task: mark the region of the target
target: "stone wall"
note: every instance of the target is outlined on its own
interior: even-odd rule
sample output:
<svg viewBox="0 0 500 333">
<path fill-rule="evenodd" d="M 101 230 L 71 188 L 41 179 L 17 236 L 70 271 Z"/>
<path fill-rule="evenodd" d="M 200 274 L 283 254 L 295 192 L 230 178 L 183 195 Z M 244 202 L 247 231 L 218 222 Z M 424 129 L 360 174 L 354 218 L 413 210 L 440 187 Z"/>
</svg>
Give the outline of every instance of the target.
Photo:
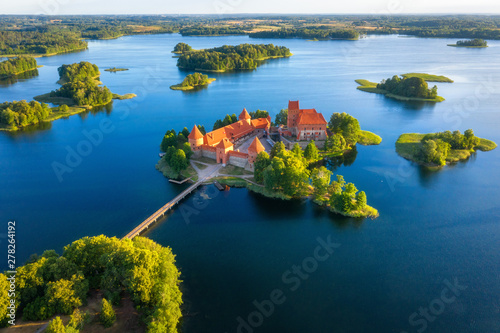
<svg viewBox="0 0 500 333">
<path fill-rule="evenodd" d="M 215 151 L 211 151 L 204 149 L 202 149 L 202 156 L 205 157 L 216 160 L 216 153 Z"/>
</svg>

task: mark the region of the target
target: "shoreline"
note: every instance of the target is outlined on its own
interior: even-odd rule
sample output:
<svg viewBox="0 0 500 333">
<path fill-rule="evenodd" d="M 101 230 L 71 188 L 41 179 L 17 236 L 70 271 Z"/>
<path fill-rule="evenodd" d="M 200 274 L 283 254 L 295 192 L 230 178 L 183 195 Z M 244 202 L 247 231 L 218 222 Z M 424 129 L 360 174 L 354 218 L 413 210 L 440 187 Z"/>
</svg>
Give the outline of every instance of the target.
<svg viewBox="0 0 500 333">
<path fill-rule="evenodd" d="M 438 96 L 434 99 L 421 98 L 413 97 L 407 97 L 393 94 L 383 89 L 377 88 L 377 84 L 363 79 L 358 79 L 354 81 L 360 85 L 356 89 L 366 92 L 370 93 L 374 93 L 383 95 L 389 98 L 395 99 L 401 101 L 407 101 L 428 102 L 441 102 L 445 101 L 445 97 Z"/>
</svg>

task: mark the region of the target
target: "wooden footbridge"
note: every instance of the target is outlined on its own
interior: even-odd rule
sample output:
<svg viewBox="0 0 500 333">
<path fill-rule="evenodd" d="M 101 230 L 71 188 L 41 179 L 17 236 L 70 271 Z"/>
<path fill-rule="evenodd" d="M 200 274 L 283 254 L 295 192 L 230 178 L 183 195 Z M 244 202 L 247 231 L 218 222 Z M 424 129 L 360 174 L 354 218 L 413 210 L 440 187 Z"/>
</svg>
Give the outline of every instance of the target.
<svg viewBox="0 0 500 333">
<path fill-rule="evenodd" d="M 190 186 L 172 200 L 166 204 L 140 224 L 125 236 L 124 235 L 123 239 L 132 239 L 140 234 L 159 219 L 162 217 L 178 203 L 211 177 L 214 173 L 220 169 L 221 165 L 218 165 L 214 168 L 206 168 L 208 169 L 204 176 L 195 183 Z"/>
</svg>

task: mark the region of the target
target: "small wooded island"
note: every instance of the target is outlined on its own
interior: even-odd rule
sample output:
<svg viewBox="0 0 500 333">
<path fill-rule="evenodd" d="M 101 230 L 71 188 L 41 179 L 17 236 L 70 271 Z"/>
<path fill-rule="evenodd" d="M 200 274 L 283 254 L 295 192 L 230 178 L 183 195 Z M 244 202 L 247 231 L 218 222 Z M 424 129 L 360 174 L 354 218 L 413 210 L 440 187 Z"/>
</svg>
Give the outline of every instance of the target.
<svg viewBox="0 0 500 333">
<path fill-rule="evenodd" d="M 476 137 L 472 129 L 468 129 L 463 134 L 458 130 L 453 132 L 449 131 L 427 134 L 410 133 L 401 135 L 396 142 L 396 151 L 400 156 L 424 166 L 437 167 L 445 166 L 444 165 L 466 159 L 477 150 L 488 151 L 495 149 L 498 145 L 492 141 L 485 139 Z"/>
<path fill-rule="evenodd" d="M 116 72 L 124 71 L 128 71 L 130 69 L 124 68 L 120 68 L 112 67 L 114 68 L 110 68 L 103 70 L 105 71 L 113 73 Z"/>
<path fill-rule="evenodd" d="M 6 102 L 0 105 L 0 130 L 15 131 L 26 126 L 39 123 L 42 121 L 52 121 L 60 118 L 70 116 L 91 109 L 96 106 L 107 105 L 114 99 L 127 99 L 136 97 L 135 93 L 123 95 L 114 94 L 106 87 L 100 87 L 101 82 L 98 79 L 100 74 L 99 69 L 96 65 L 86 62 L 81 62 L 70 65 L 62 65 L 58 70 L 60 78 L 58 82 L 63 86 L 59 89 L 43 95 L 35 96 L 33 101 L 29 102 L 23 101 Z M 57 106 L 52 108 L 45 103 L 50 103 Z"/>
<path fill-rule="evenodd" d="M 270 59 L 288 57 L 293 56 L 288 48 L 281 46 L 275 46 L 271 44 L 264 45 L 244 44 L 233 46 L 226 45 L 210 49 L 198 50 L 193 50 L 188 44 L 178 43 L 174 49 L 174 53 L 180 54 L 177 63 L 178 67 L 184 69 L 209 72 L 223 72 L 235 70 L 246 70 L 255 69 L 263 63 L 263 60 Z"/>
<path fill-rule="evenodd" d="M 193 90 L 200 87 L 206 86 L 217 80 L 214 78 L 208 78 L 208 76 L 200 73 L 194 73 L 186 76 L 182 83 L 175 85 L 170 86 L 170 89 L 175 90 Z"/>
<path fill-rule="evenodd" d="M 0 62 L 0 80 L 4 80 L 18 75 L 26 72 L 36 70 L 38 67 L 36 59 L 31 57 L 18 57 L 16 58 L 8 59 L 4 61 Z"/>
<path fill-rule="evenodd" d="M 448 46 L 457 47 L 476 48 L 484 48 L 488 47 L 487 41 L 481 39 L 475 38 L 477 39 L 465 40 L 460 40 L 455 44 L 448 44 Z"/>
<path fill-rule="evenodd" d="M 403 101 L 416 101 L 437 102 L 441 102 L 445 100 L 443 97 L 437 95 L 437 85 L 430 89 L 429 88 L 427 82 L 453 82 L 452 80 L 443 76 L 439 76 L 420 73 L 408 73 L 400 77 L 397 75 L 382 81 L 378 84 L 371 81 L 360 79 L 354 81 L 361 85 L 356 88 L 366 92 L 381 94 L 391 98 Z"/>
<path fill-rule="evenodd" d="M 203 169 L 222 164 L 222 168 L 212 178 L 223 185 L 243 187 L 268 197 L 286 200 L 306 198 L 311 198 L 315 203 L 341 215 L 352 217 L 378 217 L 378 210 L 366 204 L 366 194 L 356 188 L 354 184 L 345 182 L 340 174 L 332 181 L 333 172 L 321 165 L 325 159 L 343 155 L 355 149 L 357 143 L 366 145 L 379 144 L 382 139 L 373 133 L 361 130 L 358 120 L 345 113 L 334 113 L 328 122 L 314 109 L 299 110 L 299 102 L 289 102 L 289 108 L 281 111 L 272 125 L 268 112 L 259 110 L 249 113 L 244 109 L 238 117 L 234 114 L 215 122 L 212 132 L 206 133 L 203 126 L 194 126 L 190 133 L 186 127 L 179 133 L 172 129 L 166 132 L 160 146 L 164 154 L 156 166 L 166 177 L 196 181 Z M 271 136 L 280 141 L 270 140 Z"/>
</svg>

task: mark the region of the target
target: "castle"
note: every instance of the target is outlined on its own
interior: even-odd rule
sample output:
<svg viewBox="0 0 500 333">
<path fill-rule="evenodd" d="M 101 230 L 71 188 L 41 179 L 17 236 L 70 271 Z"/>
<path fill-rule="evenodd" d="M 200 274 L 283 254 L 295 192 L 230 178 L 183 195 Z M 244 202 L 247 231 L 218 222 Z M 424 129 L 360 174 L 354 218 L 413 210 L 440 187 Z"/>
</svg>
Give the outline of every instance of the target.
<svg viewBox="0 0 500 333">
<path fill-rule="evenodd" d="M 266 150 L 260 139 L 268 136 L 271 123 L 271 117 L 252 119 L 245 108 L 239 116 L 237 122 L 218 129 L 203 135 L 195 124 L 188 137 L 188 141 L 190 145 L 195 157 L 203 156 L 208 158 L 215 159 L 217 163 L 228 164 L 244 168 L 253 171 L 253 165 L 257 156 L 261 152 Z M 255 137 L 248 147 L 244 148 L 246 141 L 252 137 Z M 234 146 L 238 146 L 241 148 L 234 151 Z"/>
<path fill-rule="evenodd" d="M 297 141 L 309 141 L 313 140 L 318 141 L 324 141 L 327 137 L 327 123 L 322 114 L 317 112 L 315 109 L 300 109 L 299 105 L 299 101 L 289 101 L 288 110 L 287 126 L 290 133 Z"/>
<path fill-rule="evenodd" d="M 190 145 L 195 157 L 205 157 L 216 160 L 217 163 L 228 164 L 244 168 L 251 171 L 254 169 L 253 165 L 258 154 L 266 149 L 260 139 L 268 138 L 271 126 L 271 117 L 255 119 L 252 119 L 246 109 L 243 109 L 236 122 L 203 135 L 195 124 L 188 137 L 188 141 Z M 322 114 L 313 109 L 299 109 L 299 101 L 289 101 L 287 129 L 283 131 L 280 130 L 280 134 L 284 134 L 292 137 L 298 141 L 322 141 L 326 140 L 327 134 L 327 123 Z M 248 142 L 253 136 L 253 139 L 248 146 Z M 264 142 L 268 147 L 268 151 L 271 146 Z"/>
</svg>

